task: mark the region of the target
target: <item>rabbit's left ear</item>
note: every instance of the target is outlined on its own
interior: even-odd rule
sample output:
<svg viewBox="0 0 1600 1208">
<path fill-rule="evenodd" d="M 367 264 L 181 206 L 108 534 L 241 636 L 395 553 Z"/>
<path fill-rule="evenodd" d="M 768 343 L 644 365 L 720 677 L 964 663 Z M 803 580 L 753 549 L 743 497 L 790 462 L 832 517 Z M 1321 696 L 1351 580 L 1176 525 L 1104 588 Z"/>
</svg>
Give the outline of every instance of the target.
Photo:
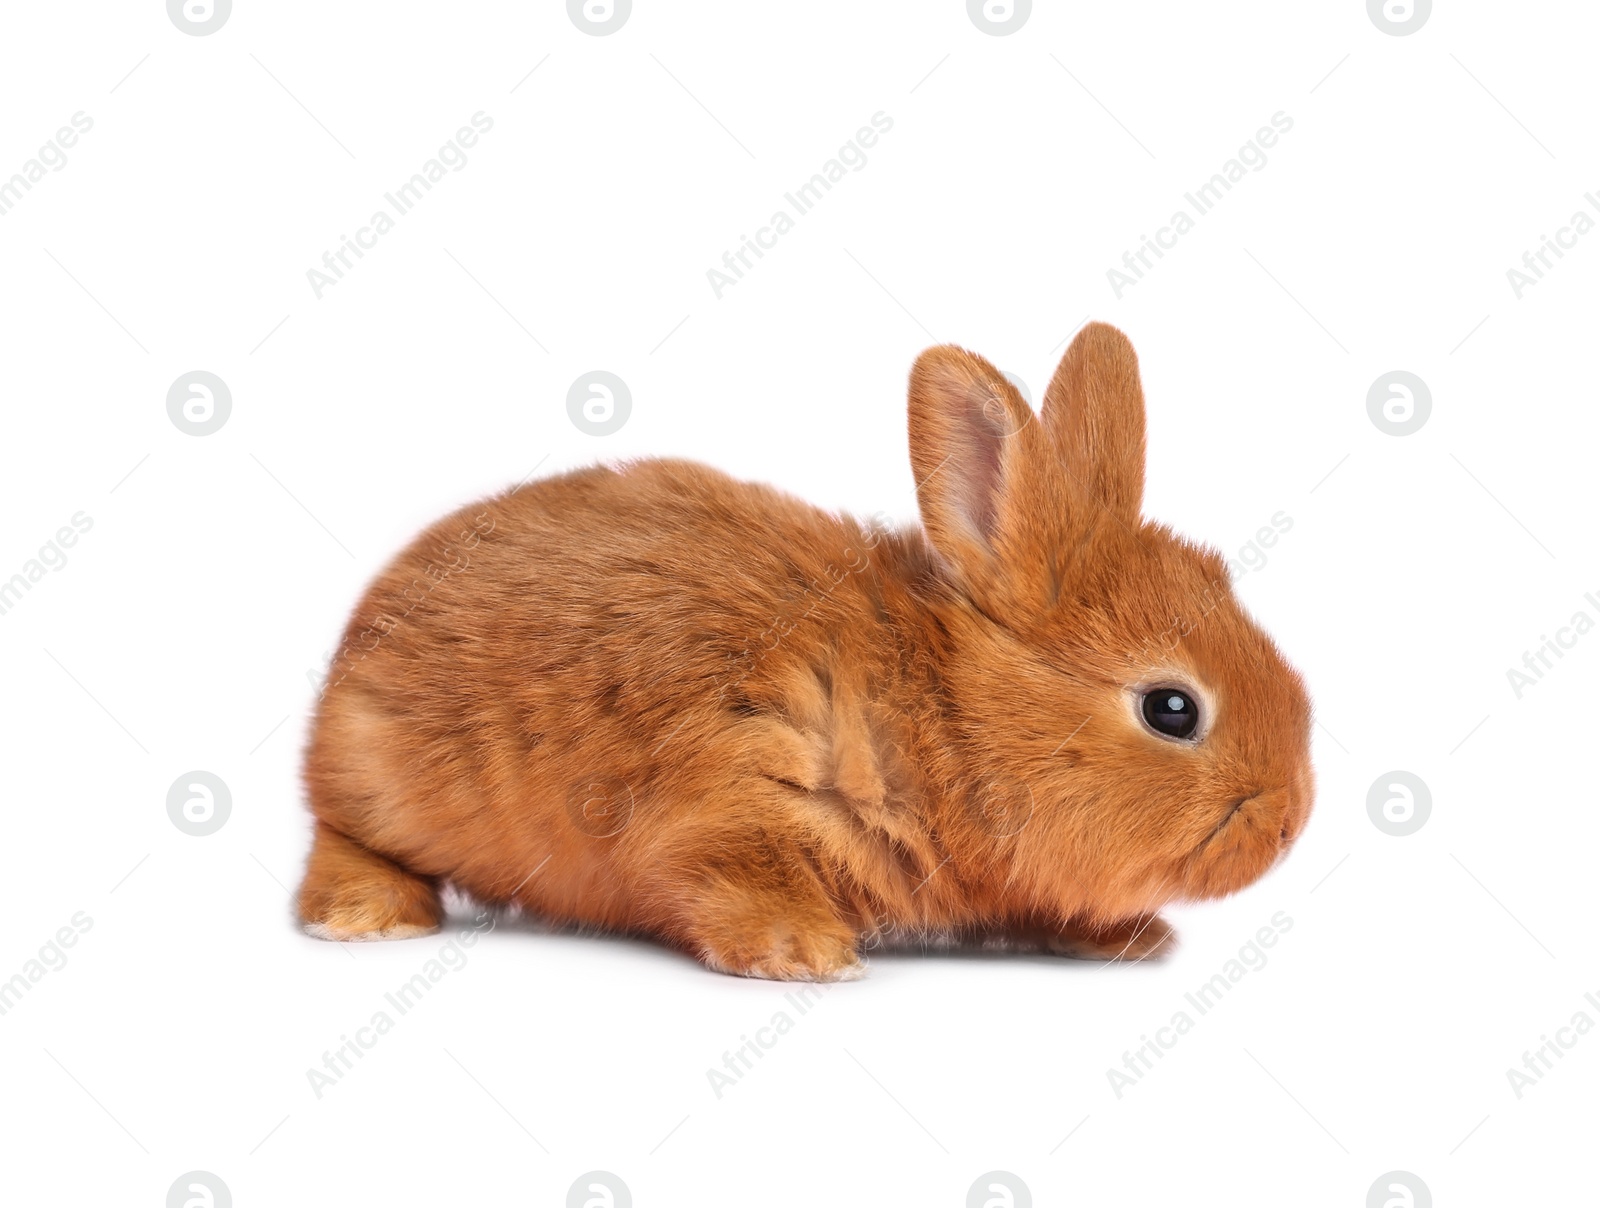
<svg viewBox="0 0 1600 1208">
<path fill-rule="evenodd" d="M 977 589 L 997 573 L 998 546 L 1004 541 L 1005 520 L 1018 506 L 1028 456 L 1024 447 L 1035 428 L 1033 413 L 1011 382 L 985 358 L 948 344 L 929 349 L 918 358 L 910 377 L 908 414 L 911 460 L 922 517 L 932 545 L 957 569 L 969 589 Z"/>
<path fill-rule="evenodd" d="M 1145 408 L 1136 354 L 1128 338 L 1115 327 L 1097 322 L 1086 325 L 1069 346 L 1046 391 L 1041 413 L 1062 467 L 1080 500 L 1100 505 L 1131 530 L 1139 524 L 1144 483 L 1145 449 Z"/>
</svg>

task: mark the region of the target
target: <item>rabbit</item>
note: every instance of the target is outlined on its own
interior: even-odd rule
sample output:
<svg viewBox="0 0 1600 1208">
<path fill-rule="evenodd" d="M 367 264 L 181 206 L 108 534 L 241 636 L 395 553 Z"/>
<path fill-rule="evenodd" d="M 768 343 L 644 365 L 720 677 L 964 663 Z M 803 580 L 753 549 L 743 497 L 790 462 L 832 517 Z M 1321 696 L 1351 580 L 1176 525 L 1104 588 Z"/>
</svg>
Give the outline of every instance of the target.
<svg viewBox="0 0 1600 1208">
<path fill-rule="evenodd" d="M 317 707 L 303 773 L 315 830 L 297 911 L 307 933 L 335 941 L 429 935 L 442 924 L 441 886 L 558 924 L 653 937 L 722 972 L 766 979 L 833 981 L 860 977 L 873 947 L 922 940 L 1111 960 L 1164 955 L 1175 935 L 1158 913 L 1168 902 L 1227 896 L 1267 873 L 1304 830 L 1313 800 L 1309 701 L 1302 679 L 1234 598 L 1223 558 L 1142 517 L 1145 411 L 1136 353 L 1120 330 L 1094 322 L 1072 340 L 1036 413 L 993 364 L 953 345 L 924 351 L 909 376 L 909 445 L 922 525 L 896 529 L 843 517 L 686 460 L 650 460 L 581 469 L 524 485 L 459 512 L 424 533 L 377 578 L 352 616 Z"/>
</svg>

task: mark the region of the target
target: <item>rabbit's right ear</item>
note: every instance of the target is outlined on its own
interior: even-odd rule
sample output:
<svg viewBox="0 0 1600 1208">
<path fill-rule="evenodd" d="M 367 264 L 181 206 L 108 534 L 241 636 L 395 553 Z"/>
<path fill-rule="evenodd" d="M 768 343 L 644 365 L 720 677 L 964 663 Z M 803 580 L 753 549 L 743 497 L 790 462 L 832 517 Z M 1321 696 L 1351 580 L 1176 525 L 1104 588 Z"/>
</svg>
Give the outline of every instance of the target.
<svg viewBox="0 0 1600 1208">
<path fill-rule="evenodd" d="M 1145 468 L 1145 407 L 1137 357 L 1130 340 L 1119 330 L 1105 323 L 1091 322 L 1073 339 L 1047 389 L 1041 409 L 1045 428 L 1051 432 L 1060 456 L 1060 464 L 1078 492 L 1091 504 L 1091 515 L 1079 516 L 1080 526 L 1091 520 L 1093 508 L 1102 508 L 1126 528 L 1136 528 L 1140 520 Z"/>
<path fill-rule="evenodd" d="M 996 554 L 1009 495 L 1014 496 L 1021 477 L 1024 441 L 1035 427 L 1033 411 L 999 370 L 984 358 L 947 344 L 924 351 L 912 369 L 909 391 L 909 428 L 911 461 L 922 518 L 930 541 L 972 589 L 992 579 L 997 571 Z"/>
</svg>

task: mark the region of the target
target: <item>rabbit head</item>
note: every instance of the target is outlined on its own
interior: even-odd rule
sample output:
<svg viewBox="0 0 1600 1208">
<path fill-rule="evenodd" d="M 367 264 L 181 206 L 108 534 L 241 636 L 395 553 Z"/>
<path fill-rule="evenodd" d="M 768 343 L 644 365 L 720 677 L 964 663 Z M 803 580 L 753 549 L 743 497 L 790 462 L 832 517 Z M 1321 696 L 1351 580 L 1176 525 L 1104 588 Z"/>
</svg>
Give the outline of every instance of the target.
<svg viewBox="0 0 1600 1208">
<path fill-rule="evenodd" d="M 910 453 L 925 530 L 948 592 L 938 621 L 949 636 L 940 677 L 970 780 L 962 794 L 977 803 L 954 822 L 975 864 L 1001 868 L 1014 896 L 1035 910 L 1113 918 L 1153 911 L 1167 901 L 1225 896 L 1262 876 L 1288 848 L 1306 825 L 1313 794 L 1309 747 L 1311 708 L 1301 679 L 1234 597 L 1222 557 L 1141 516 L 1146 418 L 1136 356 L 1124 334 L 1104 324 L 1090 324 L 1074 339 L 1049 385 L 1038 415 L 990 362 L 954 346 L 935 347 L 921 355 L 910 377 Z"/>
</svg>

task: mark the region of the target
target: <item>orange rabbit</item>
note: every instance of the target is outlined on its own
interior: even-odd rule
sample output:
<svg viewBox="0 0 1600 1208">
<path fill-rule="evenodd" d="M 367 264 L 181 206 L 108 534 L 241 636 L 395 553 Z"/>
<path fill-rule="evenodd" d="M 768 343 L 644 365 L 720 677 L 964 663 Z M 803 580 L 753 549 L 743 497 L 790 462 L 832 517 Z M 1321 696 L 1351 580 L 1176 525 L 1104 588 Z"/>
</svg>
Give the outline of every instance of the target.
<svg viewBox="0 0 1600 1208">
<path fill-rule="evenodd" d="M 1266 873 L 1304 828 L 1311 805 L 1310 706 L 1300 678 L 1233 598 L 1222 558 L 1143 518 L 1144 406 L 1135 353 L 1120 331 L 1092 323 L 1070 345 L 1036 414 L 988 361 L 952 346 L 925 351 L 911 372 L 908 431 L 924 527 L 886 532 L 686 461 L 652 461 L 577 471 L 519 488 L 451 516 L 424 534 L 375 581 L 351 619 L 316 716 L 304 771 L 316 832 L 298 907 L 308 933 L 339 941 L 432 933 L 441 923 L 440 884 L 550 920 L 655 936 L 721 971 L 765 978 L 829 980 L 859 976 L 863 945 L 920 938 L 1135 960 L 1171 945 L 1163 903 L 1228 895 Z"/>
</svg>

